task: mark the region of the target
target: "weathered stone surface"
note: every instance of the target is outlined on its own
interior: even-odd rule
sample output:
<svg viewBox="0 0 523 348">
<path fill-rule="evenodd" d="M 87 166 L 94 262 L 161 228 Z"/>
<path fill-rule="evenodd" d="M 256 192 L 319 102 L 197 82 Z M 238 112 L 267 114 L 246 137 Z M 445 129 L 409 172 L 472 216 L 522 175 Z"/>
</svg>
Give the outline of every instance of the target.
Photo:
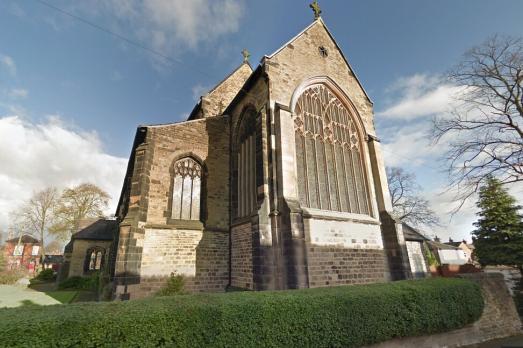
<svg viewBox="0 0 523 348">
<path fill-rule="evenodd" d="M 252 239 L 252 228 L 250 223 L 247 223 L 235 226 L 231 228 L 231 286 L 240 288 L 253 289 L 253 273 L 252 264 L 253 260 Z"/>
<path fill-rule="evenodd" d="M 190 291 L 222 291 L 226 285 L 257 290 L 295 288 L 384 281 L 390 277 L 390 255 L 395 255 L 398 267 L 403 267 L 401 231 L 387 213 L 389 207 L 384 168 L 379 149 L 368 142 L 374 135 L 372 104 L 322 22 L 319 18 L 290 43 L 272 55 L 264 58 L 261 65 L 253 72 L 250 66 L 244 63 L 202 99 L 186 122 L 154 126 L 143 126 L 138 129 L 118 210 L 121 223 L 115 271 L 115 281 L 118 296 L 123 299 L 149 295 L 163 285 L 170 272 L 186 274 Z M 356 214 L 319 210 L 312 212 L 300 205 L 300 181 L 308 179 L 297 176 L 296 157 L 295 136 L 294 102 L 310 83 L 322 83 L 332 92 L 347 111 L 355 128 L 352 132 L 360 150 L 353 175 L 358 177 L 358 184 L 354 187 L 361 202 L 369 202 Z M 173 220 L 172 211 L 173 183 L 173 162 L 188 155 L 203 166 L 200 221 Z M 245 197 L 255 198 L 255 202 L 249 200 L 248 210 L 238 213 L 239 185 L 254 180 L 254 192 L 243 192 Z M 249 135 L 250 156 L 238 156 L 243 135 Z M 241 159 L 248 158 L 249 170 L 239 171 Z M 329 179 L 336 177 L 329 166 Z M 239 178 L 240 173 L 247 173 L 248 178 Z M 328 189 L 336 189 L 330 179 Z"/>
<path fill-rule="evenodd" d="M 108 257 L 112 241 L 81 240 L 74 240 L 73 249 L 70 258 L 68 277 L 77 276 L 85 276 L 84 268 L 86 257 L 86 253 L 88 249 L 95 247 L 100 247 L 107 251 L 106 252 L 105 257 Z"/>
<path fill-rule="evenodd" d="M 238 93 L 246 81 L 252 73 L 252 69 L 248 63 L 244 63 L 228 76 L 207 94 L 201 98 L 202 114 L 203 117 L 209 117 L 221 115 L 225 109 L 231 102 Z"/>
</svg>

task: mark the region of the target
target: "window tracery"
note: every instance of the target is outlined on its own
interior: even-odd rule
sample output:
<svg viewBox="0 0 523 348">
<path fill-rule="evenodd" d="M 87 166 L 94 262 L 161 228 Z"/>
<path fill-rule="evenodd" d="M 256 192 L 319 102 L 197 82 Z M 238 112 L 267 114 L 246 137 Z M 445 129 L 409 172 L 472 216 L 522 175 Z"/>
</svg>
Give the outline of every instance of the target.
<svg viewBox="0 0 523 348">
<path fill-rule="evenodd" d="M 295 109 L 295 119 L 294 126 L 296 138 L 296 147 L 298 178 L 300 201 L 303 206 L 318 209 L 365 214 L 370 214 L 367 188 L 364 170 L 361 139 L 349 111 L 337 97 L 324 84 L 317 84 L 311 86 L 302 93 L 297 102 Z"/>
<path fill-rule="evenodd" d="M 174 182 L 173 187 L 172 210 L 171 215 L 172 219 L 189 220 L 200 220 L 200 206 L 201 186 L 202 168 L 200 164 L 190 157 L 186 157 L 175 162 L 174 167 Z"/>
</svg>

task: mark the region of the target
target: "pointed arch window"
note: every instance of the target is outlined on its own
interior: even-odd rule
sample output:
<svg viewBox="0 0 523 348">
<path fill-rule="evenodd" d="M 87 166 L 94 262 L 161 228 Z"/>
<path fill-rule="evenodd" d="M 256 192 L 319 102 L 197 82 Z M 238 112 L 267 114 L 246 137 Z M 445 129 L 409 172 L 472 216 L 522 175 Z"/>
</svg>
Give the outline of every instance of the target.
<svg viewBox="0 0 523 348">
<path fill-rule="evenodd" d="M 200 220 L 200 204 L 201 186 L 202 168 L 200 164 L 190 157 L 186 157 L 175 162 L 174 167 L 174 178 L 172 204 L 172 219 L 187 220 Z"/>
<path fill-rule="evenodd" d="M 348 110 L 335 94 L 330 91 L 328 87 L 322 84 L 317 84 L 311 86 L 303 92 L 297 101 L 295 109 L 295 120 L 294 124 L 296 139 L 296 147 L 298 178 L 300 202 L 303 206 L 318 209 L 371 215 L 363 161 L 362 140 L 357 130 L 351 115 Z"/>
<path fill-rule="evenodd" d="M 87 250 L 85 259 L 84 264 L 84 272 L 87 273 L 94 272 L 102 269 L 104 264 L 105 249 L 101 247 L 94 247 Z"/>
<path fill-rule="evenodd" d="M 236 218 L 240 218 L 250 216 L 256 207 L 256 163 L 257 155 L 256 134 L 257 120 L 255 110 L 249 109 L 243 116 L 238 132 L 235 158 L 234 158 L 236 170 L 235 179 L 235 214 Z"/>
</svg>

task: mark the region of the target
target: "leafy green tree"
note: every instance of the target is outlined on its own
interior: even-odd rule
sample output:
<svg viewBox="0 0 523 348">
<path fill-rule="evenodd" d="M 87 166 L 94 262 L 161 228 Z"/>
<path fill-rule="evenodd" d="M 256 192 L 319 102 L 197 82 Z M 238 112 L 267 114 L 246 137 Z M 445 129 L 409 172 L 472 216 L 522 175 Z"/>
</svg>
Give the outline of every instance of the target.
<svg viewBox="0 0 523 348">
<path fill-rule="evenodd" d="M 476 205 L 480 210 L 478 214 L 479 218 L 473 225 L 477 228 L 472 232 L 475 249 L 475 253 L 479 261 L 482 266 L 491 265 L 516 265 L 521 271 L 523 268 L 523 227 L 522 216 L 519 212 L 521 206 L 517 205 L 515 198 L 511 196 L 503 186 L 501 181 L 493 177 L 489 177 L 485 185 L 480 188 L 479 199 Z"/>
<path fill-rule="evenodd" d="M 88 218 L 104 217 L 104 212 L 108 207 L 110 198 L 109 194 L 94 184 L 84 183 L 72 188 L 65 189 L 60 198 L 56 210 L 57 223 L 49 231 L 61 240 L 68 240 L 73 232 L 78 231 L 81 221 Z"/>
</svg>

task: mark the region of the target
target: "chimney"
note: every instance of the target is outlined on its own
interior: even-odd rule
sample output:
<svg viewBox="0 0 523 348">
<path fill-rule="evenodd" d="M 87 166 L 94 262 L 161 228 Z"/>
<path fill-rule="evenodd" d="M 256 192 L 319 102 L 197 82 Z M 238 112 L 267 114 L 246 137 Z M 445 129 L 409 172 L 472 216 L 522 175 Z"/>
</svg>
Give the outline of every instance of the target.
<svg viewBox="0 0 523 348">
<path fill-rule="evenodd" d="M 434 238 L 435 243 L 436 242 L 440 242 L 440 238 L 436 235 Z"/>
<path fill-rule="evenodd" d="M 449 243 L 453 243 L 453 241 L 451 237 L 449 237 Z"/>
</svg>

